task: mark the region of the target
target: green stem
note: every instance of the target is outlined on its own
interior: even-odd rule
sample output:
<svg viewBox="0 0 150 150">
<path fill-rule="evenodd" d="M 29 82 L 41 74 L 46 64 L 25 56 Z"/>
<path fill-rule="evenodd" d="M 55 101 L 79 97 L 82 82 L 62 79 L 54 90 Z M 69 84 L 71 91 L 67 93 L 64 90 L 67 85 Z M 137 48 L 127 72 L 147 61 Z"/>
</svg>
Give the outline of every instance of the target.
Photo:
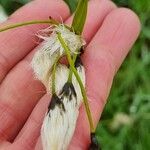
<svg viewBox="0 0 150 150">
<path fill-rule="evenodd" d="M 13 24 L 12 25 L 8 25 L 0 29 L 0 32 L 6 31 L 12 29 L 25 26 L 29 25 L 38 24 L 48 24 L 59 25 L 59 22 L 56 21 L 52 19 L 48 20 L 36 20 L 24 22 Z M 70 30 L 73 30 L 71 28 L 66 25 L 64 26 Z"/>
<path fill-rule="evenodd" d="M 84 103 L 87 115 L 89 121 L 90 129 L 90 130 L 93 134 L 95 131 L 94 125 L 91 113 L 89 106 L 88 100 L 87 97 L 86 92 L 81 79 L 75 67 L 74 68 L 74 63 L 72 59 L 71 58 L 70 51 L 68 47 L 62 37 L 60 33 L 58 33 L 58 38 L 60 42 L 66 53 L 70 66 L 71 70 L 72 70 L 78 82 L 81 89 L 81 91 L 83 98 Z"/>
<path fill-rule="evenodd" d="M 70 84 L 72 81 L 72 77 L 73 73 L 72 70 L 69 70 L 69 74 L 68 81 Z"/>
<path fill-rule="evenodd" d="M 57 25 L 59 24 L 55 24 L 57 23 L 52 20 L 34 20 L 32 21 L 31 21 L 19 23 L 14 24 L 6 26 L 6 27 L 0 29 L 0 32 L 7 31 L 5 30 L 13 29 L 19 27 L 30 25 L 37 24 L 53 24 Z"/>
<path fill-rule="evenodd" d="M 52 75 L 52 95 L 56 93 L 55 80 L 56 69 L 58 62 L 60 58 L 60 56 L 58 56 L 55 61 L 53 66 Z"/>
<path fill-rule="evenodd" d="M 69 73 L 68 82 L 72 83 L 70 82 L 72 82 L 72 78 L 73 72 L 72 70 L 69 70 Z M 73 57 L 73 63 L 75 63 L 76 59 L 78 54 L 74 54 Z"/>
</svg>

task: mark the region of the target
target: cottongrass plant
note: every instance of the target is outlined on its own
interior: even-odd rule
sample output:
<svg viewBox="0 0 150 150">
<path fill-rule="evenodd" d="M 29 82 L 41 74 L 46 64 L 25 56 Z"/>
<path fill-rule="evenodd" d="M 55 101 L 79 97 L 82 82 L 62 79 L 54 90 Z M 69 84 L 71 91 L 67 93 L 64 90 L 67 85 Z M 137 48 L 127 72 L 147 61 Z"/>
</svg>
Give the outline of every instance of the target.
<svg viewBox="0 0 150 150">
<path fill-rule="evenodd" d="M 4 27 L 5 28 L 0 29 L 0 32 L 19 27 L 27 25 L 38 24 L 51 24 L 50 27 L 38 32 L 37 36 L 44 41 L 37 47 L 37 51 L 34 56 L 31 64 L 35 74 L 35 77 L 42 82 L 45 86 L 48 94 L 51 95 L 51 100 L 48 106 L 44 119 L 41 130 L 41 136 L 42 140 L 43 150 L 67 150 L 68 147 L 74 133 L 75 128 L 77 119 L 78 119 L 79 109 L 82 103 L 84 103 L 85 108 L 87 115 L 88 120 L 91 133 L 91 143 L 88 150 L 99 150 L 99 148 L 95 134 L 95 128 L 93 122 L 92 116 L 88 102 L 88 100 L 85 89 L 85 70 L 80 57 L 84 48 L 85 42 L 81 35 L 82 33 L 86 18 L 87 12 L 87 0 L 79 0 L 78 4 L 73 20 L 71 28 L 64 24 L 60 24 L 50 17 L 49 20 L 35 20 L 16 24 Z M 63 64 L 61 62 L 62 57 L 66 57 L 68 62 L 69 63 Z"/>
<path fill-rule="evenodd" d="M 54 63 L 58 57 L 63 57 L 65 54 L 65 52 L 61 44 L 58 39 L 58 33 L 60 33 L 65 41 L 66 43 L 70 48 L 71 55 L 76 54 L 74 53 L 79 53 L 77 50 L 81 48 L 85 43 L 83 39 L 82 39 L 80 35 L 77 35 L 73 32 L 72 32 L 68 29 L 62 24 L 58 25 L 53 25 L 48 28 L 41 31 L 37 34 L 38 37 L 44 41 L 38 46 L 37 51 L 34 56 L 32 62 L 32 67 L 34 71 L 37 78 L 42 81 L 42 82 L 47 87 L 46 83 L 48 83 L 49 73 Z"/>
<path fill-rule="evenodd" d="M 72 81 L 72 83 L 67 82 L 69 73 L 69 69 L 65 66 L 63 65 L 59 65 L 56 72 L 56 93 L 52 95 L 51 101 L 49 105 L 47 114 L 45 116 L 41 131 L 42 141 L 44 150 L 54 149 L 55 150 L 66 150 L 72 138 L 75 128 L 79 112 L 79 108 L 82 102 L 82 96 L 79 85 L 75 77 L 76 76 L 73 76 Z M 84 84 L 85 86 L 85 78 L 84 69 L 82 66 L 77 68 L 77 69 Z M 60 80 L 61 78 L 62 82 L 60 84 Z"/>
<path fill-rule="evenodd" d="M 52 95 L 51 101 L 48 107 L 48 111 L 45 116 L 41 131 L 42 142 L 44 150 L 54 149 L 55 150 L 66 150 L 69 144 L 74 132 L 77 118 L 79 113 L 79 108 L 82 102 L 82 96 L 79 84 L 74 75 L 72 77 L 72 81 L 68 81 L 70 72 L 69 68 L 66 65 L 58 64 L 60 58 L 66 54 L 58 38 L 58 33 L 60 34 L 70 49 L 70 53 L 73 57 L 73 55 L 78 55 L 79 52 L 77 50 L 81 48 L 84 44 L 83 40 L 82 40 L 81 36 L 77 35 L 73 32 L 72 32 L 63 25 L 59 25 L 45 30 L 49 32 L 51 32 L 50 36 L 38 36 L 44 40 L 42 44 L 38 47 L 38 51 L 35 54 L 32 61 L 32 66 L 36 76 L 46 87 L 48 93 Z M 75 65 L 78 73 L 81 79 L 84 86 L 85 86 L 85 75 L 84 68 L 76 58 Z"/>
</svg>

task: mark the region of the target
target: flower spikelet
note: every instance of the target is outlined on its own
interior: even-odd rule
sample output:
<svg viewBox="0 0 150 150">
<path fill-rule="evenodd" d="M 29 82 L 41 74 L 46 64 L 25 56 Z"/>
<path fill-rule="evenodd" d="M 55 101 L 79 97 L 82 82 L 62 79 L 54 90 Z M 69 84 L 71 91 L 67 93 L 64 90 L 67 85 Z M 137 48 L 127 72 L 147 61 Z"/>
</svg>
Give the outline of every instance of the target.
<svg viewBox="0 0 150 150">
<path fill-rule="evenodd" d="M 48 113 L 46 113 L 42 127 L 41 131 L 42 139 L 44 150 L 50 150 L 48 149 L 57 150 L 67 150 L 67 148 L 72 138 L 75 128 L 79 112 L 79 108 L 82 103 L 82 95 L 77 81 L 75 77 L 73 75 L 73 82 L 69 84 L 67 81 L 68 73 L 69 75 L 69 70 L 66 66 L 62 65 L 59 65 L 56 72 L 56 96 L 55 94 L 53 95 L 50 103 L 48 109 Z M 77 70 L 85 86 L 85 74 L 83 66 L 82 67 L 78 67 Z M 60 84 L 60 76 L 62 80 Z M 63 87 L 66 86 L 66 88 Z"/>
<path fill-rule="evenodd" d="M 37 47 L 37 51 L 34 56 L 31 63 L 33 69 L 36 77 L 38 79 L 47 87 L 47 84 L 49 77 L 50 72 L 53 65 L 57 56 L 62 56 L 66 53 L 65 52 L 60 42 L 59 42 L 57 33 L 61 33 L 62 36 L 64 40 L 68 46 L 71 52 L 71 56 L 72 55 L 75 53 L 77 53 L 77 50 L 81 49 L 82 46 L 85 45 L 85 42 L 80 35 L 77 35 L 73 32 L 68 29 L 62 24 L 61 24 L 57 26 L 52 26 L 48 28 L 41 31 L 37 36 L 43 40 L 43 42 Z"/>
</svg>

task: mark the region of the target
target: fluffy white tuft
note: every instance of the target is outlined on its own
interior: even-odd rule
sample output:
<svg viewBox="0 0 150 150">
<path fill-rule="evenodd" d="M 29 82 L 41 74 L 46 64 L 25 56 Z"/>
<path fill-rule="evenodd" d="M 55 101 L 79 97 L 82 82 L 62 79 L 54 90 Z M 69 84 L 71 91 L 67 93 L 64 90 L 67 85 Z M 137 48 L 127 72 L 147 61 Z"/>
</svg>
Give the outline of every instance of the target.
<svg viewBox="0 0 150 150">
<path fill-rule="evenodd" d="M 65 65 L 58 65 L 56 71 L 56 78 L 55 82 L 56 92 L 59 102 L 53 106 L 45 116 L 41 131 L 42 142 L 44 150 L 66 150 L 72 138 L 75 129 L 77 118 L 78 118 L 79 108 L 82 102 L 82 96 L 80 88 L 78 82 L 73 74 L 72 83 L 73 93 L 71 90 L 72 95 L 68 96 L 62 93 L 61 93 L 64 86 L 68 80 L 69 70 Z M 64 56 L 65 52 L 58 38 L 57 33 L 61 33 L 62 37 L 68 46 L 71 52 L 71 55 L 81 48 L 85 43 L 81 36 L 77 35 L 73 32 L 68 29 L 62 24 L 61 25 L 50 27 L 41 31 L 46 34 L 38 34 L 38 37 L 42 39 L 43 41 L 37 49 L 37 51 L 34 56 L 31 63 L 36 77 L 38 79 L 44 84 L 46 88 L 48 93 L 51 93 L 51 70 L 53 65 L 55 61 L 58 56 Z M 78 66 L 77 70 L 81 78 L 84 85 L 85 85 L 85 72 L 83 66 Z M 59 103 L 62 103 L 61 107 L 60 107 Z"/>
<path fill-rule="evenodd" d="M 73 85 L 75 89 L 77 96 L 77 98 L 73 96 L 71 100 L 68 97 L 60 95 L 59 98 L 63 98 L 60 100 L 62 101 L 64 105 L 65 111 L 61 110 L 63 109 L 61 108 L 56 105 L 57 106 L 53 109 L 49 111 L 50 112 L 46 114 L 42 127 L 41 132 L 43 147 L 44 150 L 67 150 L 67 148 L 71 140 L 75 129 L 76 123 L 78 116 L 79 112 L 79 108 L 82 102 L 82 95 L 77 81 L 75 77 L 73 75 Z M 63 87 L 66 82 L 67 82 L 69 70 L 66 66 L 60 65 L 59 66 L 56 72 L 56 85 L 57 93 L 59 94 Z M 85 83 L 85 75 L 84 68 L 82 67 L 78 67 L 78 69 L 77 69 L 83 82 L 84 85 Z"/>
<path fill-rule="evenodd" d="M 31 64 L 35 74 L 35 77 L 41 81 L 45 86 L 46 88 L 47 86 L 49 77 L 51 73 L 51 69 L 54 63 L 57 56 L 57 54 L 53 55 L 53 56 L 52 58 L 48 52 L 43 52 L 45 51 L 38 50 L 35 54 L 32 60 Z"/>
<path fill-rule="evenodd" d="M 59 25 L 54 27 L 52 27 L 48 28 L 43 30 L 43 32 L 41 29 L 41 33 L 42 32 L 46 33 L 42 35 L 43 34 L 38 34 L 38 37 L 44 40 L 44 42 L 42 44 L 42 49 L 43 51 L 47 51 L 49 52 L 51 56 L 55 53 L 60 53 L 60 55 L 66 54 L 65 53 L 65 52 L 61 44 L 58 39 L 58 35 L 56 34 L 61 33 L 61 35 L 65 42 L 68 46 L 70 49 L 71 53 L 76 53 L 76 51 L 82 47 L 84 44 L 85 46 L 85 41 L 82 39 L 80 35 L 77 35 L 73 32 L 72 32 L 68 29 L 62 24 Z M 47 33 L 51 33 L 50 36 L 47 36 L 46 32 Z"/>
<path fill-rule="evenodd" d="M 48 29 L 41 30 L 41 32 L 46 33 L 42 35 L 42 33 L 37 35 L 39 38 L 43 39 L 43 41 L 37 49 L 37 51 L 34 56 L 31 63 L 33 69 L 36 77 L 38 79 L 47 87 L 48 81 L 51 71 L 51 67 L 52 67 L 57 56 L 62 56 L 66 53 L 65 52 L 59 40 L 58 41 L 58 37 L 57 33 L 61 33 L 62 36 L 64 40 L 70 49 L 71 50 L 71 54 L 76 53 L 76 51 L 82 47 L 85 43 L 81 37 L 82 36 L 77 35 L 73 32 L 72 32 L 68 29 L 62 24 L 61 25 L 47 28 Z"/>
</svg>

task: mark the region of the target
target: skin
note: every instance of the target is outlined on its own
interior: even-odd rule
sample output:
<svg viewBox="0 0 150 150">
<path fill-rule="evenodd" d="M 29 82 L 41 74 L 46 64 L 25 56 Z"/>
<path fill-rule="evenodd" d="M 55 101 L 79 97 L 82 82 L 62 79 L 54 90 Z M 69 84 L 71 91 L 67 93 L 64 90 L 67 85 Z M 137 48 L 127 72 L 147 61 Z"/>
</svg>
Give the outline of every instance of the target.
<svg viewBox="0 0 150 150">
<path fill-rule="evenodd" d="M 50 99 L 49 95 L 46 95 L 44 86 L 38 81 L 34 77 L 33 71 L 30 64 L 32 58 L 36 50 L 34 49 L 37 45 L 38 39 L 33 35 L 39 30 L 48 26 L 46 25 L 35 25 L 12 30 L 6 32 L 0 33 L 0 44 L 1 42 L 0 51 L 0 150 L 42 150 L 40 135 L 40 130 L 43 118 L 47 108 Z M 87 42 L 87 46 L 84 54 L 82 57 L 86 72 L 86 88 L 91 110 L 93 115 L 95 125 L 97 124 L 100 117 L 109 94 L 114 76 L 129 51 L 136 40 L 140 31 L 140 23 L 138 17 L 131 10 L 124 8 L 117 8 L 110 0 L 90 0 L 89 5 L 88 15 L 83 35 Z M 0 25 L 2 27 L 8 24 L 25 21 L 40 19 L 46 19 L 50 16 L 60 21 L 60 19 L 69 24 L 71 21 L 72 17 L 70 17 L 69 9 L 65 3 L 61 0 L 53 1 L 55 0 L 34 0 L 14 13 L 6 22 Z M 69 147 L 70 150 L 86 150 L 90 141 L 89 134 L 89 126 L 83 105 L 81 107 L 76 129 L 73 138 Z"/>
</svg>

